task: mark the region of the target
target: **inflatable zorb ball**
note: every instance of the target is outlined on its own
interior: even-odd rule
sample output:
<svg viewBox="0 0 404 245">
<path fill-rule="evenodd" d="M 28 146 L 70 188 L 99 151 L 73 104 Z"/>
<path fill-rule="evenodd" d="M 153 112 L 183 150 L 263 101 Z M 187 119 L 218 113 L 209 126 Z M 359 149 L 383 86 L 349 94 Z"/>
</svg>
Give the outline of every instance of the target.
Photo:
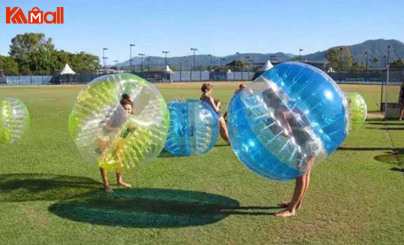
<svg viewBox="0 0 404 245">
<path fill-rule="evenodd" d="M 0 144 L 6 144 L 13 143 L 19 140 L 28 130 L 30 122 L 29 114 L 27 109 L 23 102 L 18 99 L 10 97 L 2 98 L 0 96 Z"/>
<path fill-rule="evenodd" d="M 330 154 L 343 142 L 347 135 L 348 109 L 343 94 L 337 85 L 327 74 L 316 68 L 305 64 L 291 62 L 280 64 L 265 72 L 236 96 L 229 105 L 228 118 L 229 134 L 232 148 L 241 162 L 254 172 L 269 179 L 280 180 L 291 180 L 303 174 L 307 171 L 308 166 L 323 159 Z"/>
<path fill-rule="evenodd" d="M 349 109 L 349 130 L 355 130 L 359 129 L 363 126 L 366 119 L 367 113 L 367 106 L 365 101 L 363 97 L 358 93 L 354 93 L 348 92 L 350 93 L 344 93 L 344 96 L 345 94 Z"/>
<path fill-rule="evenodd" d="M 181 101 L 175 100 L 168 102 L 168 106 L 170 115 L 170 125 L 165 146 L 166 150 L 175 155 L 189 155 L 202 154 L 206 153 L 213 148 L 218 138 L 219 124 L 217 115 L 213 109 L 205 102 L 198 100 L 191 100 Z"/>
<path fill-rule="evenodd" d="M 158 156 L 164 146 L 169 124 L 169 116 L 167 106 L 162 96 L 155 86 L 140 77 L 130 74 L 101 76 L 85 86 L 79 94 L 69 118 L 69 132 L 84 159 L 91 163 L 97 162 L 101 168 L 117 172 L 145 163 Z M 133 102 L 133 113 L 129 114 L 119 103 L 124 94 L 128 95 Z"/>
</svg>

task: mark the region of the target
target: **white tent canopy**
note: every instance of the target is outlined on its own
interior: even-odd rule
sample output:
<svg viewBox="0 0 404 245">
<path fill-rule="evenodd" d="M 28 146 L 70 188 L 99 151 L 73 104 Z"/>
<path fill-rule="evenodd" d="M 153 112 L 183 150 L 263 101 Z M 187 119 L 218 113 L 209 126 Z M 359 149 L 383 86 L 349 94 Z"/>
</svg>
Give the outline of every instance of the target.
<svg viewBox="0 0 404 245">
<path fill-rule="evenodd" d="M 167 65 L 166 64 L 165 72 L 169 73 L 173 73 L 173 72 L 169 66 Z"/>
<path fill-rule="evenodd" d="M 327 72 L 330 73 L 335 73 L 335 70 L 331 67 L 330 67 Z"/>
<path fill-rule="evenodd" d="M 271 60 L 267 60 L 267 61 L 264 66 L 263 69 L 265 71 L 266 71 L 272 68 L 273 66 L 271 62 L 269 61 Z"/>
<path fill-rule="evenodd" d="M 59 74 L 62 75 L 72 74 L 76 74 L 70 67 L 68 64 L 65 64 L 64 68 L 62 70 Z"/>
<path fill-rule="evenodd" d="M 227 73 L 232 73 L 231 69 L 229 69 L 228 68 Z"/>
</svg>

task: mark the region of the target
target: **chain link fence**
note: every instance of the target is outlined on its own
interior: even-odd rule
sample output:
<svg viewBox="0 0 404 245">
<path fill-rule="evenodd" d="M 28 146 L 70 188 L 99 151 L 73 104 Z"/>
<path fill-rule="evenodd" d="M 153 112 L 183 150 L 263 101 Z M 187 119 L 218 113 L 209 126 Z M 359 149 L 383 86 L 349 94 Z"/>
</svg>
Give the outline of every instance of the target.
<svg viewBox="0 0 404 245">
<path fill-rule="evenodd" d="M 182 70 L 171 72 L 161 71 L 145 71 L 133 73 L 153 83 L 164 82 L 187 82 L 210 81 L 250 81 L 259 74 L 253 71 L 246 71 L 242 72 L 229 70 L 227 71 L 220 70 L 216 71 L 209 71 L 203 70 L 197 71 Z M 63 84 L 85 84 L 98 77 L 105 74 L 77 74 L 75 75 L 57 75 L 53 76 L 49 75 L 15 76 L 0 76 L 0 85 L 40 85 Z M 342 73 L 328 73 L 337 83 L 350 84 L 379 84 L 386 83 L 387 75 L 385 70 L 375 70 L 377 71 Z M 404 83 L 404 68 L 391 68 L 389 76 L 389 84 L 400 84 Z"/>
</svg>

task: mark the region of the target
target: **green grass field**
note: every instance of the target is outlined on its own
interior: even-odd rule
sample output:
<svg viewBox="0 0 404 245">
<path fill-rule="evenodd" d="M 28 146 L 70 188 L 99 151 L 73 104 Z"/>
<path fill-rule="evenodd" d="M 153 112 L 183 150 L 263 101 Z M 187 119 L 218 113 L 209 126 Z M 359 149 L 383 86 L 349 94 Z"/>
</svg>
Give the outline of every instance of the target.
<svg viewBox="0 0 404 245">
<path fill-rule="evenodd" d="M 130 190 L 118 190 L 113 194 L 104 194 L 98 169 L 84 162 L 68 135 L 67 122 L 71 109 L 81 86 L 45 86 L 41 87 L 0 87 L 0 96 L 11 96 L 19 98 L 26 103 L 32 118 L 30 131 L 15 145 L 0 145 L 0 244 L 289 244 L 403 244 L 404 224 L 403 166 L 404 162 L 404 122 L 369 120 L 363 129 L 351 133 L 344 144 L 325 161 L 320 163 L 313 169 L 311 185 L 302 206 L 296 217 L 285 219 L 274 218 L 273 213 L 281 209 L 276 205 L 281 201 L 290 199 L 294 183 L 270 181 L 256 175 L 245 168 L 237 159 L 230 148 L 220 140 L 214 149 L 204 156 L 174 157 L 166 153 L 132 174 L 123 177 L 135 187 Z M 157 86 L 167 100 L 178 98 L 199 98 L 200 83 L 186 84 L 162 84 Z M 380 91 L 378 86 L 346 85 L 343 90 L 363 93 L 371 112 L 379 109 Z M 215 83 L 213 97 L 221 98 L 224 108 L 239 83 Z M 391 143 L 397 150 L 396 155 L 391 154 Z M 114 175 L 109 174 L 110 182 L 115 184 Z M 397 98 L 398 87 L 391 89 Z"/>
</svg>

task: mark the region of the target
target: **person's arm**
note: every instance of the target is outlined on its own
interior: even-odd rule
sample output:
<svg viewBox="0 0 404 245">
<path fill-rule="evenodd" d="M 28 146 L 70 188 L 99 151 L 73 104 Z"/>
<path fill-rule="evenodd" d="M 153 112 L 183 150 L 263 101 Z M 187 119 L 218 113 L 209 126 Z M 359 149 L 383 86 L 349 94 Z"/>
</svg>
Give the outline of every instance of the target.
<svg viewBox="0 0 404 245">
<path fill-rule="evenodd" d="M 288 121 L 288 116 L 290 116 L 290 112 L 287 111 L 282 109 L 279 109 L 278 113 L 277 111 L 278 117 L 278 119 L 281 121 L 282 125 L 286 127 L 289 133 L 292 133 L 292 129 Z"/>
<path fill-rule="evenodd" d="M 105 125 L 104 130 L 107 132 L 111 132 L 116 130 L 116 128 L 112 127 L 111 122 L 109 122 Z"/>
<path fill-rule="evenodd" d="M 105 131 L 108 132 L 112 132 L 117 130 L 117 128 L 115 127 L 113 127 L 114 121 L 117 120 L 118 115 L 117 115 L 116 111 L 107 123 L 104 128 Z"/>
<path fill-rule="evenodd" d="M 211 97 L 209 97 L 209 103 L 216 112 L 219 112 L 220 111 L 220 107 L 221 103 L 219 100 L 218 105 L 216 105 L 213 98 Z"/>
</svg>

